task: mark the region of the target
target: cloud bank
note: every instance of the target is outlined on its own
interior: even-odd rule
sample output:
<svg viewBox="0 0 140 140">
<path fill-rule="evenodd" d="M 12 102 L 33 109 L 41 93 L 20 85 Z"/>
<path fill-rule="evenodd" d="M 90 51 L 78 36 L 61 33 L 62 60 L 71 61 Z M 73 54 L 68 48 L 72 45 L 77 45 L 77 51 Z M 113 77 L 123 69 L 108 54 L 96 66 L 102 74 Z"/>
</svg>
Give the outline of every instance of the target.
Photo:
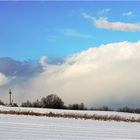
<svg viewBox="0 0 140 140">
<path fill-rule="evenodd" d="M 96 18 L 89 15 L 85 13 L 82 14 L 84 18 L 89 19 L 92 21 L 95 27 L 99 28 L 112 30 L 123 31 L 133 32 L 140 31 L 140 23 L 131 23 L 117 22 L 113 22 L 107 21 L 109 20 L 105 17 L 102 17 L 98 19 L 96 19 Z M 126 13 L 130 15 L 132 13 Z"/>
<path fill-rule="evenodd" d="M 17 79 L 13 79 L 9 84 L 13 90 L 14 94 L 13 94 L 16 101 L 34 100 L 43 96 L 47 96 L 49 94 L 56 94 L 60 96 L 64 100 L 66 104 L 84 102 L 86 106 L 91 107 L 100 107 L 104 105 L 107 105 L 114 108 L 119 107 L 126 105 L 133 107 L 139 107 L 140 91 L 140 85 L 139 87 L 140 79 L 140 42 L 120 42 L 118 43 L 112 43 L 100 46 L 96 48 L 90 48 L 84 51 L 73 55 L 65 59 L 63 63 L 59 64 L 51 64 L 45 63 L 47 58 L 43 56 L 40 61 L 42 65 L 43 71 L 38 73 L 34 76 L 28 76 L 28 80 L 18 81 L 18 83 L 14 82 Z M 6 88 L 2 90 L 6 93 Z"/>
<path fill-rule="evenodd" d="M 26 77 L 37 74 L 42 71 L 42 65 L 39 63 L 35 61 L 27 60 L 29 61 L 17 61 L 7 57 L 3 58 L 0 58 L 0 72 L 7 76 L 13 76 L 22 77 Z"/>
</svg>

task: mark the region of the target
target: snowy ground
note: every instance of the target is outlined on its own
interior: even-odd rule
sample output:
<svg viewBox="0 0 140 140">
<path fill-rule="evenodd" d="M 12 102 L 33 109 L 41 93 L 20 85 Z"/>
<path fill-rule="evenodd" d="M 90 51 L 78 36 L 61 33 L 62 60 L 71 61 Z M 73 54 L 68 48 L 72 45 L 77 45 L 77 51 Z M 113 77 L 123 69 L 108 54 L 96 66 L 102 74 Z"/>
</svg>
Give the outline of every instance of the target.
<svg viewBox="0 0 140 140">
<path fill-rule="evenodd" d="M 28 140 L 40 140 L 42 139 L 47 140 L 51 139 L 60 140 L 90 140 L 132 140 L 140 140 L 140 124 L 138 123 L 117 122 L 111 121 L 103 121 L 85 120 L 77 119 L 79 120 L 74 119 L 56 118 L 40 117 L 32 116 L 12 115 L 8 115 L 0 114 L 0 140 L 13 140 L 17 139 Z"/>
<path fill-rule="evenodd" d="M 106 115 L 110 116 L 111 115 L 115 115 L 127 118 L 131 118 L 132 117 L 136 118 L 140 118 L 140 114 L 128 113 L 121 112 L 109 111 L 88 111 L 70 110 L 53 109 L 37 108 L 31 108 L 15 107 L 10 107 L 0 106 L 0 111 L 13 111 L 24 112 L 22 111 L 30 112 L 28 111 L 32 112 L 43 113 L 47 113 L 51 112 L 54 113 L 69 114 L 80 114 L 95 115 L 93 114 L 100 115 Z"/>
<path fill-rule="evenodd" d="M 13 140 L 17 139 L 32 140 L 32 139 L 36 140 L 45 139 L 43 140 L 55 139 L 64 140 L 62 139 L 69 140 L 82 140 L 80 139 L 89 140 L 122 140 L 140 140 L 140 123 L 135 123 L 108 121 L 83 120 L 79 119 L 54 118 L 42 117 L 33 116 L 15 115 L 10 115 L 0 114 L 0 140 Z M 126 113 L 115 112 L 95 111 L 82 111 L 62 110 L 50 109 L 32 108 L 10 107 L 0 106 L 0 111 L 21 111 L 19 112 L 26 111 L 44 113 L 49 113 L 49 112 L 66 114 L 64 113 L 80 114 L 84 114 L 91 115 L 95 114 L 100 115 L 116 115 L 124 117 L 129 118 L 129 117 L 140 118 L 140 114 Z"/>
</svg>

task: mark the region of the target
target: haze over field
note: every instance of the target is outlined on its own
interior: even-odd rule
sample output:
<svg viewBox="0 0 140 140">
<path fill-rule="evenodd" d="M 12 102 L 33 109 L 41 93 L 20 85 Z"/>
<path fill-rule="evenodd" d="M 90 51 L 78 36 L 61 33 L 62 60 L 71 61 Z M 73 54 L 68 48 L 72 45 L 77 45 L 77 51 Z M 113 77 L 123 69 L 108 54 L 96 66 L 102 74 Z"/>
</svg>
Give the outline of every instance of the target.
<svg viewBox="0 0 140 140">
<path fill-rule="evenodd" d="M 62 98 L 66 104 L 77 103 L 84 102 L 87 107 L 99 107 L 106 105 L 115 108 L 124 106 L 135 107 L 139 107 L 140 105 L 139 99 L 140 99 L 140 74 L 140 26 L 139 22 L 140 16 L 139 6 L 140 2 L 134 2 L 135 4 L 131 2 L 50 2 L 14 2 L 0 2 L 0 14 L 1 19 L 0 26 L 1 33 L 0 40 L 0 93 L 1 99 L 8 101 L 8 90 L 10 87 L 13 91 L 14 101 L 19 103 L 28 100 L 35 100 L 49 94 L 56 94 Z"/>
</svg>

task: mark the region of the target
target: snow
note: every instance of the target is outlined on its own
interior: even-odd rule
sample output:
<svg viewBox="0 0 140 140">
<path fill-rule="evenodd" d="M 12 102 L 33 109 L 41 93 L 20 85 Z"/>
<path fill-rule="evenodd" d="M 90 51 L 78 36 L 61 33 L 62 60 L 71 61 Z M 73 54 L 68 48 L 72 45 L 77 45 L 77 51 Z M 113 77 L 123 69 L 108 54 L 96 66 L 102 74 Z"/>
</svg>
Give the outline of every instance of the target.
<svg viewBox="0 0 140 140">
<path fill-rule="evenodd" d="M 57 118 L 32 116 L 20 115 L 12 115 L 0 114 L 0 140 L 13 140 L 17 139 L 24 140 L 43 140 L 41 139 L 47 140 L 51 139 L 56 140 L 140 140 L 140 123 L 121 122 L 109 121 L 86 120 L 80 119 Z M 129 118 L 129 117 L 140 118 L 140 114 L 129 113 L 125 113 L 109 111 L 81 111 L 65 110 L 49 109 L 33 108 L 11 107 L 0 106 L 0 111 L 19 111 L 21 112 L 26 111 L 44 113 L 49 113 L 49 112 L 65 114 L 65 113 L 80 114 L 84 114 L 91 115 L 95 114 L 100 115 L 116 115 L 124 117 Z"/>
<path fill-rule="evenodd" d="M 10 115 L 0 114 L 0 140 L 13 140 L 17 139 L 24 140 L 43 140 L 41 139 L 48 140 L 52 139 L 55 140 L 139 140 L 140 138 L 140 124 L 138 123 L 119 122 L 109 121 L 100 121 L 75 119 L 57 118 L 40 117 L 34 116 L 14 115 Z"/>
<path fill-rule="evenodd" d="M 32 112 L 47 113 L 51 112 L 54 113 L 69 114 L 80 114 L 95 115 L 93 114 L 100 115 L 106 115 L 110 116 L 111 115 L 115 115 L 128 118 L 133 117 L 137 119 L 138 118 L 140 118 L 140 114 L 130 113 L 119 112 L 111 111 L 85 111 L 75 110 L 77 111 L 73 110 L 69 110 L 57 109 L 53 109 L 37 108 L 31 108 L 15 107 L 10 107 L 0 106 L 0 111 L 16 111 L 25 112 L 23 111 Z"/>
</svg>

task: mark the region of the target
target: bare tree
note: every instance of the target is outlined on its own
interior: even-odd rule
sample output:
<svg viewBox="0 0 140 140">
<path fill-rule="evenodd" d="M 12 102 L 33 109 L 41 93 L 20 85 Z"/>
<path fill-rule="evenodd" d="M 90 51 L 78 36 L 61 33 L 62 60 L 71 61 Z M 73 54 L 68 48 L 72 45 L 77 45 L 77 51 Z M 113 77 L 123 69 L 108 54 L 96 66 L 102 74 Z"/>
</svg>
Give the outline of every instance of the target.
<svg viewBox="0 0 140 140">
<path fill-rule="evenodd" d="M 41 100 L 41 107 L 48 108 L 54 108 L 59 109 L 57 108 L 61 109 L 64 108 L 64 103 L 61 98 L 56 95 L 52 94 L 48 95 L 47 97 L 43 97 Z"/>
</svg>

